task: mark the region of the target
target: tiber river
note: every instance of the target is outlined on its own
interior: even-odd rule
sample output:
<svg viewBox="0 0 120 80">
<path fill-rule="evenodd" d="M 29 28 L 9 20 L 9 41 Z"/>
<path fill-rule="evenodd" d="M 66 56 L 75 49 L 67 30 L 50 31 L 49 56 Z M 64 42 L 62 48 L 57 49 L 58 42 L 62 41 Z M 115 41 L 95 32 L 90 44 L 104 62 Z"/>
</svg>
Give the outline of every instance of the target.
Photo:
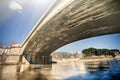
<svg viewBox="0 0 120 80">
<path fill-rule="evenodd" d="M 94 60 L 90 62 L 85 62 L 81 61 L 77 62 L 78 61 L 70 62 L 63 62 L 50 65 L 29 65 L 31 66 L 25 65 L 0 65 L 0 80 L 120 80 L 120 62 L 119 60 L 103 61 L 94 61 Z"/>
</svg>

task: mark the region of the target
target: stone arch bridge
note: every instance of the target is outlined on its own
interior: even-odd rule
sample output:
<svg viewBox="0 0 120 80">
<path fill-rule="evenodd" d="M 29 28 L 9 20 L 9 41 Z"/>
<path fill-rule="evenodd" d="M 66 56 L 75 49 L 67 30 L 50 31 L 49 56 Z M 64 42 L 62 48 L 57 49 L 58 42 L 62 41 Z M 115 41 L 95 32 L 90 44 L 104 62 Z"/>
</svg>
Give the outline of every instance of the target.
<svg viewBox="0 0 120 80">
<path fill-rule="evenodd" d="M 37 62 L 49 61 L 49 58 L 51 57 L 48 57 L 52 52 L 61 47 L 72 42 L 80 40 L 87 38 L 104 35 L 111 34 L 120 33 L 120 1 L 118 0 L 68 0 L 65 2 L 64 2 L 65 0 L 56 0 L 53 5 L 46 13 L 38 22 L 35 26 L 31 32 L 25 40 L 22 45 L 22 52 L 27 58 L 28 59 L 32 61 L 33 60 Z M 29 57 L 26 56 L 29 54 Z"/>
</svg>

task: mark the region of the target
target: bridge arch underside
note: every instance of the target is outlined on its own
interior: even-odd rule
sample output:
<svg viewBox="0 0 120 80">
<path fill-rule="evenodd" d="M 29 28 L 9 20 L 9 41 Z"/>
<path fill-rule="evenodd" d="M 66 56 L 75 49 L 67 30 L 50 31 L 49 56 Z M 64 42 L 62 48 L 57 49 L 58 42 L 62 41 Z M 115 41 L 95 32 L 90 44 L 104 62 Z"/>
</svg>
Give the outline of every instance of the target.
<svg viewBox="0 0 120 80">
<path fill-rule="evenodd" d="M 28 43 L 25 49 L 29 54 L 44 56 L 50 55 L 52 52 L 61 47 L 72 42 L 80 40 L 87 38 L 103 35 L 109 34 L 120 33 L 120 1 L 118 0 L 74 0 L 74 1 L 59 12 L 49 20 L 39 29 L 37 31 L 30 41 Z M 38 27 L 41 25 L 39 24 L 37 27 Z"/>
</svg>

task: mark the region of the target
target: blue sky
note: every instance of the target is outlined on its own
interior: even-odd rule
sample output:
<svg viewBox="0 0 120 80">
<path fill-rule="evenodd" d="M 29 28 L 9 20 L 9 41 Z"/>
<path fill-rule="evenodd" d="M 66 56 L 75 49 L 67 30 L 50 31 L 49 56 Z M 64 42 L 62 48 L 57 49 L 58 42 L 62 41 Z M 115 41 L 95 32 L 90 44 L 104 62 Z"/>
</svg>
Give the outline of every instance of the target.
<svg viewBox="0 0 120 80">
<path fill-rule="evenodd" d="M 54 0 L 3 0 L 1 1 L 0 2 L 0 42 L 7 43 L 11 41 L 13 41 L 17 42 L 21 44 L 29 33 L 34 26 L 43 14 L 50 6 Z M 108 48 L 112 49 L 116 48 L 119 49 L 120 47 L 120 34 L 112 34 L 114 35 L 109 35 L 103 36 L 92 38 L 81 40 L 67 45 L 57 50 L 57 51 L 61 51 L 72 52 L 80 51 L 85 48 L 93 47 L 98 48 Z"/>
<path fill-rule="evenodd" d="M 6 43 L 10 41 L 14 41 L 20 43 L 24 42 L 23 41 L 26 37 L 33 27 L 37 22 L 43 14 L 47 10 L 54 0 L 4 0 L 0 1 L 0 40 L 1 42 Z"/>
<path fill-rule="evenodd" d="M 73 53 L 77 51 L 83 52 L 82 51 L 83 49 L 92 47 L 96 48 L 100 48 L 103 49 L 101 48 L 115 49 L 119 49 L 120 51 L 120 34 L 110 34 L 112 35 L 107 35 L 95 37 L 81 40 L 71 43 L 62 47 L 55 51 L 61 51 Z"/>
</svg>

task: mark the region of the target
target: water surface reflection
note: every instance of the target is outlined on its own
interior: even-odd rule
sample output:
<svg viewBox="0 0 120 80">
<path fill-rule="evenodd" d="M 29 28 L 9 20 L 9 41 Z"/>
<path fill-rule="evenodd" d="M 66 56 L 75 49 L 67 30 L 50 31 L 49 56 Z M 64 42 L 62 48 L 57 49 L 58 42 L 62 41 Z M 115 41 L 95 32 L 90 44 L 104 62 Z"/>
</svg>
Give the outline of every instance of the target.
<svg viewBox="0 0 120 80">
<path fill-rule="evenodd" d="M 118 80 L 120 79 L 119 75 L 120 77 L 120 61 L 118 60 L 114 60 L 110 61 L 96 61 L 86 62 L 82 61 L 70 62 L 65 62 L 49 65 L 29 65 L 31 66 L 25 65 L 0 65 L 0 80 Z"/>
</svg>

